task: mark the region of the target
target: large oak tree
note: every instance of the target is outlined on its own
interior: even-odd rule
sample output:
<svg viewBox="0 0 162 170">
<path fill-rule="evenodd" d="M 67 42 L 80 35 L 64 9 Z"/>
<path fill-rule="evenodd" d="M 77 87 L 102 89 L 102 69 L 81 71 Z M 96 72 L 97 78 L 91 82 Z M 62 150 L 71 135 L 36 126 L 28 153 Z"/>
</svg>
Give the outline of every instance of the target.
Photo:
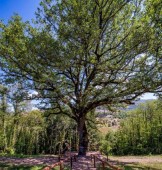
<svg viewBox="0 0 162 170">
<path fill-rule="evenodd" d="M 158 22 L 159 11 L 155 16 L 148 8 L 154 9 L 158 7 L 161 3 L 157 0 L 151 5 L 152 1 L 132 0 L 128 1 L 124 0 L 63 0 L 57 1 L 47 0 L 43 0 L 37 14 L 36 26 L 32 27 L 29 23 L 23 23 L 18 15 L 14 17 L 6 24 L 1 23 L 0 42 L 0 47 L 1 65 L 5 74 L 12 77 L 16 76 L 24 79 L 29 87 L 39 92 L 36 97 L 43 100 L 41 106 L 49 110 L 49 113 L 64 114 L 75 120 L 78 126 L 79 142 L 79 155 L 85 155 L 88 145 L 88 134 L 86 126 L 87 118 L 87 114 L 98 106 L 107 105 L 109 109 L 119 104 L 125 103 L 130 104 L 138 97 L 147 92 L 159 92 L 162 90 L 161 83 L 161 67 L 160 63 L 161 43 L 160 18 Z"/>
</svg>

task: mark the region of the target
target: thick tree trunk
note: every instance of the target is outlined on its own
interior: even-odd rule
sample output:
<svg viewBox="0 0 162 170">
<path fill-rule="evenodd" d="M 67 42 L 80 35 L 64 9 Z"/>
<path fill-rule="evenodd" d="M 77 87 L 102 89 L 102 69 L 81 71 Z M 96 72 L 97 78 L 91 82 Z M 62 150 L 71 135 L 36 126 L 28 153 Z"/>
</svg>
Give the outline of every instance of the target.
<svg viewBox="0 0 162 170">
<path fill-rule="evenodd" d="M 85 119 L 82 118 L 78 123 L 78 128 L 79 142 L 79 147 L 78 156 L 85 156 L 86 154 L 86 152 L 88 148 L 88 144 L 89 140 L 88 139 L 88 135 L 87 128 L 85 123 Z"/>
</svg>

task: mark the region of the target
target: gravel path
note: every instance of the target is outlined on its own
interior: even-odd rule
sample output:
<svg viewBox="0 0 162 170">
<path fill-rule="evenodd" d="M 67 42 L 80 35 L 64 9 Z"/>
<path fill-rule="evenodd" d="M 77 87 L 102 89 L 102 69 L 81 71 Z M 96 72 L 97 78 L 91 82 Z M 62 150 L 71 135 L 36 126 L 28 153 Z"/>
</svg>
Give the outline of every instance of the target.
<svg viewBox="0 0 162 170">
<path fill-rule="evenodd" d="M 27 158 L 22 158 L 6 157 L 0 157 L 0 163 L 3 164 L 18 165 L 16 166 L 21 165 L 27 165 L 31 166 L 40 165 L 51 165 L 56 162 L 58 161 L 58 157 L 54 156 L 42 156 L 38 157 L 34 158 L 35 157 Z"/>
</svg>

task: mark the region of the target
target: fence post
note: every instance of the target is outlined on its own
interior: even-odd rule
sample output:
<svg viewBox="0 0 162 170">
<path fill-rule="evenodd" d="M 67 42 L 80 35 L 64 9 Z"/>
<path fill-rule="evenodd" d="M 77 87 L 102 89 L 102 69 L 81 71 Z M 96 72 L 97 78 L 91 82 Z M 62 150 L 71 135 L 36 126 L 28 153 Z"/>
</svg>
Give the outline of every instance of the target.
<svg viewBox="0 0 162 170">
<path fill-rule="evenodd" d="M 71 170 L 72 170 L 72 156 L 70 159 L 70 166 Z"/>
<path fill-rule="evenodd" d="M 63 164 L 64 163 L 60 162 L 60 170 L 61 170 L 65 169 L 63 168 Z"/>
<path fill-rule="evenodd" d="M 60 154 L 58 157 L 58 161 L 60 162 L 61 158 L 60 159 Z"/>
<path fill-rule="evenodd" d="M 103 161 L 102 163 L 102 169 L 104 170 L 105 169 L 105 165 Z"/>
<path fill-rule="evenodd" d="M 108 160 L 108 151 L 107 153 L 107 162 Z"/>
<path fill-rule="evenodd" d="M 96 168 L 96 158 L 94 154 L 94 168 Z"/>
<path fill-rule="evenodd" d="M 74 155 L 74 160 L 76 163 L 76 155 Z"/>
</svg>

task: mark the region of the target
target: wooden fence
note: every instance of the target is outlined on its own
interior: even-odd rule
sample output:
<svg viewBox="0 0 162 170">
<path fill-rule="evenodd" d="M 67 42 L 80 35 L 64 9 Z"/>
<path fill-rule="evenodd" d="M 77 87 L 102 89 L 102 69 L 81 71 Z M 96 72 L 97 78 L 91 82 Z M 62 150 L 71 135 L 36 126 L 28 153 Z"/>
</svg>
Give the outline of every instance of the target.
<svg viewBox="0 0 162 170">
<path fill-rule="evenodd" d="M 70 169 L 72 170 L 73 164 L 73 160 L 74 162 L 78 161 L 75 159 L 77 159 L 76 155 L 69 155 L 69 157 L 65 158 L 67 159 L 61 160 L 61 159 L 60 155 L 58 158 L 58 162 L 55 163 L 42 169 L 43 170 L 50 170 L 55 167 L 58 166 L 59 166 L 59 170 L 64 170 L 64 165 L 65 161 L 69 161 L 70 163 Z M 98 156 L 101 154 L 93 154 L 89 155 L 91 156 L 91 161 L 93 161 L 93 165 L 95 169 L 97 164 L 96 162 L 97 160 L 101 162 L 102 168 L 102 170 L 105 170 L 107 166 L 114 170 L 122 170 L 122 169 L 109 163 L 107 160 L 104 160 Z"/>
<path fill-rule="evenodd" d="M 94 164 L 94 168 L 96 168 L 96 160 L 99 160 L 102 164 L 102 169 L 105 170 L 106 166 L 108 166 L 114 170 L 122 170 L 122 169 L 116 166 L 110 164 L 109 162 L 98 157 L 98 155 L 91 154 L 91 162 L 93 159 Z"/>
<path fill-rule="evenodd" d="M 69 161 L 70 159 L 70 167 L 72 170 L 73 163 L 73 159 L 76 163 L 76 155 L 72 155 L 74 156 L 71 156 L 63 160 L 62 161 L 60 155 L 58 158 L 59 161 L 49 166 L 47 166 L 41 170 L 50 170 L 55 167 L 58 166 L 59 166 L 59 170 L 63 170 L 64 168 L 64 163 L 65 161 Z"/>
</svg>

